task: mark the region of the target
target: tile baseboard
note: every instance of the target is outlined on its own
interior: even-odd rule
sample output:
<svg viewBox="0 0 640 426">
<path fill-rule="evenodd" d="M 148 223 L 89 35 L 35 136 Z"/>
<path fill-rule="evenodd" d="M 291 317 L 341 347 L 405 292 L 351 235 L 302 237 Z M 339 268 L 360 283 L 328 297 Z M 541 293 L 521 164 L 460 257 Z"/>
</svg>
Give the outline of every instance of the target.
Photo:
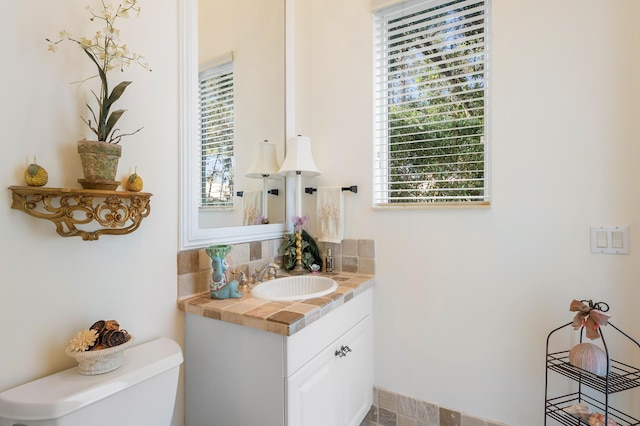
<svg viewBox="0 0 640 426">
<path fill-rule="evenodd" d="M 383 388 L 374 386 L 374 404 L 366 417 L 359 426 L 508 426 L 507 424 L 493 420 L 482 418 L 431 403 L 393 392 Z"/>
</svg>

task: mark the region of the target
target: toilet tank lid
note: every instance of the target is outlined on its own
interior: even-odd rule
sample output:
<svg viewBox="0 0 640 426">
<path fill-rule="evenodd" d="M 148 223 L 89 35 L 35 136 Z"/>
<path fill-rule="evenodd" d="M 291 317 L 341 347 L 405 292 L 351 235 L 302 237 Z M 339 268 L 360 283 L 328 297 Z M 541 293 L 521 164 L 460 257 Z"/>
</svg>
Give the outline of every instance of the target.
<svg viewBox="0 0 640 426">
<path fill-rule="evenodd" d="M 182 351 L 179 345 L 169 338 L 162 338 L 124 350 L 124 364 L 116 370 L 105 374 L 90 376 L 79 375 L 77 366 L 36 380 L 0 393 L 0 418 L 35 421 L 40 420 L 57 419 L 90 404 L 123 390 L 180 365 L 183 361 Z"/>
</svg>

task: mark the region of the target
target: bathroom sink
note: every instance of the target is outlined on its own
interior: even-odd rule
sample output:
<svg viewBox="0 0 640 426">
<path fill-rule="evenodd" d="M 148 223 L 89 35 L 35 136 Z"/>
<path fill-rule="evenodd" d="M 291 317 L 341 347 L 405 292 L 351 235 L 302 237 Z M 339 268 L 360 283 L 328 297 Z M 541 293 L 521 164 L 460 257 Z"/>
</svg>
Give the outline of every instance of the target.
<svg viewBox="0 0 640 426">
<path fill-rule="evenodd" d="M 265 300 L 276 301 L 292 301 L 319 297 L 334 292 L 337 288 L 337 282 L 331 278 L 312 275 L 303 275 L 278 278 L 264 282 L 255 286 L 251 291 L 252 296 Z"/>
</svg>

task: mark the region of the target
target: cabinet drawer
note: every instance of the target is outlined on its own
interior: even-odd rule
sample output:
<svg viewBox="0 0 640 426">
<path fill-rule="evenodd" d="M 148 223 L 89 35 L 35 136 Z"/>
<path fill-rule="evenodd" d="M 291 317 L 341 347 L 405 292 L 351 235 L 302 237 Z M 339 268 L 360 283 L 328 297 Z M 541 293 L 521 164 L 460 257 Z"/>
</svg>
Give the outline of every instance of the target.
<svg viewBox="0 0 640 426">
<path fill-rule="evenodd" d="M 373 307 L 373 289 L 369 289 L 364 292 L 319 320 L 291 336 L 286 341 L 287 362 L 286 368 L 286 377 L 289 377 L 305 364 L 335 341 L 337 337 L 342 335 L 364 318 L 372 313 Z"/>
</svg>

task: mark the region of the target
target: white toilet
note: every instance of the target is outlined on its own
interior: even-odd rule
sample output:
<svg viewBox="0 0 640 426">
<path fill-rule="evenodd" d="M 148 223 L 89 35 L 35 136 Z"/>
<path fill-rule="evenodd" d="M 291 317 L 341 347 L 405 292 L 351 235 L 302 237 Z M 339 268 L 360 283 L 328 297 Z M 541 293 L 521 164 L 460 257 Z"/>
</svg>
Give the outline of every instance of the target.
<svg viewBox="0 0 640 426">
<path fill-rule="evenodd" d="M 76 367 L 45 377 L 0 393 L 0 426 L 167 426 L 171 423 L 176 397 L 180 365 L 184 360 L 180 346 L 171 339 L 163 338 L 127 349 L 124 354 L 124 363 L 120 368 L 105 374 L 90 376 L 80 375 Z"/>
</svg>

